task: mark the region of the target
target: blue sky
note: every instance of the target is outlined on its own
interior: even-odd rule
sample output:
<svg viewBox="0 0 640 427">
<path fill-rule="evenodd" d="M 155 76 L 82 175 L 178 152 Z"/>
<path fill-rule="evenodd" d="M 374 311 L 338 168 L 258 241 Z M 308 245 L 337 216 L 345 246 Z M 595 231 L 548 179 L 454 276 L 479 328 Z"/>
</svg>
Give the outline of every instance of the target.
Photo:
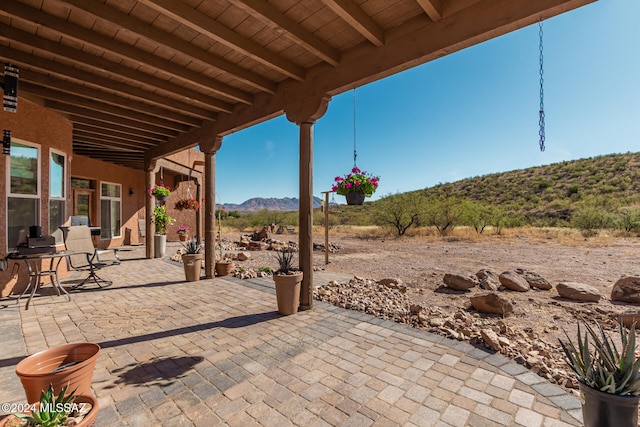
<svg viewBox="0 0 640 427">
<path fill-rule="evenodd" d="M 410 191 L 470 177 L 606 154 L 640 151 L 640 0 L 602 0 L 544 22 L 544 83 L 546 122 L 546 151 L 540 152 L 538 146 L 539 72 L 538 24 L 528 27 L 357 89 L 357 164 L 362 169 L 380 176 L 380 186 L 372 200 L 391 193 Z M 226 137 L 217 156 L 217 203 L 240 203 L 253 197 L 298 197 L 298 128 L 283 116 Z M 314 195 L 330 190 L 334 177 L 348 173 L 353 165 L 353 91 L 332 98 L 327 113 L 315 124 L 314 167 Z M 336 195 L 335 202 L 344 203 L 344 197 Z"/>
</svg>

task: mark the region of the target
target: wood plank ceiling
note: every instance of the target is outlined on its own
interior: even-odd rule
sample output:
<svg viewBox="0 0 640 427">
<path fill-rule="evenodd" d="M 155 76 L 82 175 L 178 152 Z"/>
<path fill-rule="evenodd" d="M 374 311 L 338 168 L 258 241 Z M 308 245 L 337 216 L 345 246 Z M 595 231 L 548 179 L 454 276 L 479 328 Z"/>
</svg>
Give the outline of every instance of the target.
<svg viewBox="0 0 640 427">
<path fill-rule="evenodd" d="M 294 98 L 309 98 L 325 94 L 331 96 L 437 58 L 594 1 L 591 0 L 136 0 L 1 0 L 0 5 L 0 60 L 20 66 L 19 93 L 67 116 L 73 124 L 73 145 L 75 153 L 142 170 L 145 157 L 155 158 L 209 141 L 216 135 L 225 135 L 281 114 Z"/>
</svg>

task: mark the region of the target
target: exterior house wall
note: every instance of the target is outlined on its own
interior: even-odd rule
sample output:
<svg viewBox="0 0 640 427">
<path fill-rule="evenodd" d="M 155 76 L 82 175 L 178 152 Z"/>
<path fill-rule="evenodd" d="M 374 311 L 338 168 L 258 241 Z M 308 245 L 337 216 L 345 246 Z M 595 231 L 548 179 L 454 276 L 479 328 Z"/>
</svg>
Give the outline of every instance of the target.
<svg viewBox="0 0 640 427">
<path fill-rule="evenodd" d="M 49 158 L 51 148 L 66 155 L 66 166 L 67 170 L 65 186 L 66 212 L 69 212 L 70 201 L 69 184 L 70 173 L 68 172 L 72 157 L 72 124 L 62 116 L 56 113 L 25 99 L 19 98 L 17 113 L 11 113 L 0 110 L 0 129 L 11 130 L 13 140 L 39 145 L 40 185 L 40 225 L 44 236 L 52 233 L 48 228 L 49 206 Z M 2 207 L 0 211 L 0 257 L 4 257 L 8 249 L 7 235 L 8 171 L 10 156 L 0 155 L 0 203 Z M 11 276 L 14 263 L 10 262 L 8 270 L 0 273 L 0 296 L 6 296 L 14 286 L 16 291 L 22 291 L 28 282 L 28 274 L 24 265 L 20 260 L 17 280 Z"/>
</svg>

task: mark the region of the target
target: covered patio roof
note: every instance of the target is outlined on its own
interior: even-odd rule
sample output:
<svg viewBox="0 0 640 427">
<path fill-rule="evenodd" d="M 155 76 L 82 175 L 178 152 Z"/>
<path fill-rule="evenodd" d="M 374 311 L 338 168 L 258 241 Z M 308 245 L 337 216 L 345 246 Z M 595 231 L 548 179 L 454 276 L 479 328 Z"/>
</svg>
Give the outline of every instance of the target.
<svg viewBox="0 0 640 427">
<path fill-rule="evenodd" d="M 307 101 L 332 96 L 589 3 L 594 0 L 213 0 L 3 0 L 0 4 L 0 60 L 20 66 L 19 93 L 67 116 L 73 124 L 74 153 L 137 169 L 145 169 L 145 163 L 196 145 L 219 146 L 215 139 L 284 113 L 288 109 L 302 108 Z"/>
</svg>

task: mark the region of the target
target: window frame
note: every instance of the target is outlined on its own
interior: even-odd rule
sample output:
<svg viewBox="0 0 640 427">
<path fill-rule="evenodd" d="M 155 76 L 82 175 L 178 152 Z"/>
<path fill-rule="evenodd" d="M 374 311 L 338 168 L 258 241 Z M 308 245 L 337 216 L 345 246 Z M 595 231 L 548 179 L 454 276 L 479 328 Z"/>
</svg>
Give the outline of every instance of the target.
<svg viewBox="0 0 640 427">
<path fill-rule="evenodd" d="M 67 180 L 68 178 L 68 158 L 67 153 L 53 148 L 49 148 L 49 188 L 48 211 L 48 218 L 47 218 L 49 229 L 49 234 L 53 234 L 55 230 L 51 229 L 51 201 L 62 201 L 64 208 L 62 225 L 68 216 L 67 213 L 67 198 L 69 187 Z M 51 165 L 53 154 L 56 154 L 64 158 L 62 182 L 62 196 L 52 196 L 51 188 L 53 175 Z"/>
<path fill-rule="evenodd" d="M 31 225 L 42 226 L 42 155 L 42 145 L 17 138 L 12 138 L 10 143 L 14 143 L 36 149 L 37 155 L 36 165 L 37 169 L 36 174 L 36 194 L 29 194 L 13 193 L 11 186 L 11 156 L 7 158 L 5 172 L 6 194 L 4 208 L 8 214 L 9 209 L 9 199 L 24 199 L 35 200 L 36 205 L 34 214 L 37 223 Z M 9 243 L 9 216 L 7 213 L 5 221 L 5 233 L 6 249 L 8 253 L 16 247 Z"/>
</svg>

